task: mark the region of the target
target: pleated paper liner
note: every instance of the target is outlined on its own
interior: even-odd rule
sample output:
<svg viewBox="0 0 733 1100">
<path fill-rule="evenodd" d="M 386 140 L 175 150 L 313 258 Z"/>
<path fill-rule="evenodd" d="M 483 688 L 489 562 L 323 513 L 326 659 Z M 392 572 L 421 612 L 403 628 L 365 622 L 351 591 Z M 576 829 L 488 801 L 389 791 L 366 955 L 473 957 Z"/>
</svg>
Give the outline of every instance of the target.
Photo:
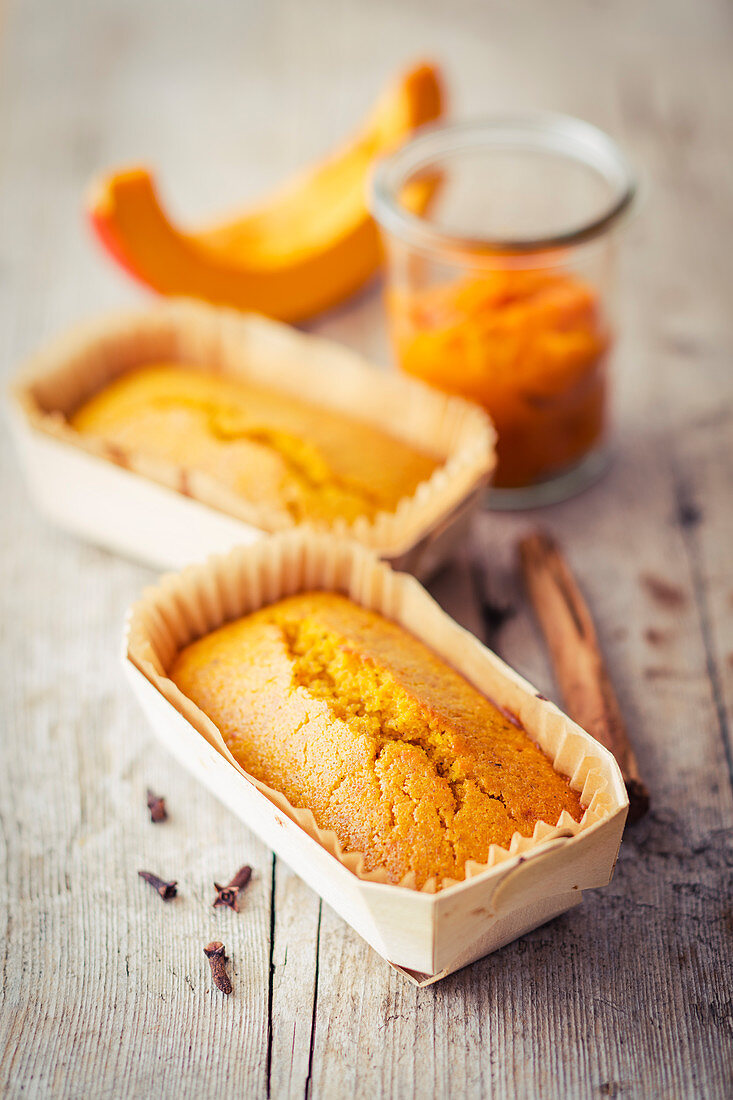
<svg viewBox="0 0 733 1100">
<path fill-rule="evenodd" d="M 79 327 L 56 340 L 23 370 L 12 391 L 19 413 L 33 429 L 165 487 L 263 532 L 292 528 L 295 521 L 280 503 L 260 504 L 247 501 L 206 474 L 109 445 L 75 431 L 67 419 L 75 409 L 119 375 L 140 365 L 166 361 L 186 363 L 269 387 L 315 405 L 364 421 L 411 445 L 430 452 L 440 463 L 430 478 L 401 500 L 393 512 L 380 511 L 371 521 L 363 515 L 350 525 L 340 519 L 329 528 L 333 533 L 354 538 L 386 558 L 399 558 L 425 538 L 435 539 L 469 505 L 477 504 L 478 489 L 487 482 L 495 463 L 495 432 L 485 412 L 460 398 L 446 396 L 398 373 L 377 370 L 347 348 L 255 315 L 245 315 L 189 301 L 173 301 L 136 313 L 114 315 Z"/>
<path fill-rule="evenodd" d="M 127 637 L 127 657 L 167 701 L 236 769 L 275 806 L 363 882 L 388 883 L 385 870 L 364 871 L 362 854 L 344 851 L 333 831 L 318 828 L 311 810 L 293 807 L 280 793 L 244 772 L 228 749 L 217 727 L 166 675 L 176 655 L 185 645 L 226 623 L 288 595 L 307 590 L 334 590 L 398 623 L 431 647 L 489 698 L 513 714 L 579 794 L 585 812 L 578 823 L 565 811 L 556 822 L 538 822 L 531 838 L 515 833 L 508 848 L 491 845 L 486 863 L 467 862 L 464 875 L 468 881 L 516 856 L 528 857 L 555 844 L 559 838 L 574 837 L 590 830 L 623 808 L 624 791 L 619 770 L 610 754 L 480 643 L 446 615 L 414 578 L 395 572 L 359 544 L 302 527 L 296 531 L 270 537 L 166 577 L 146 592 L 130 612 Z M 422 888 L 423 893 L 441 892 L 463 883 L 444 879 L 441 885 L 430 879 Z M 398 887 L 415 889 L 413 877 L 408 874 Z"/>
</svg>

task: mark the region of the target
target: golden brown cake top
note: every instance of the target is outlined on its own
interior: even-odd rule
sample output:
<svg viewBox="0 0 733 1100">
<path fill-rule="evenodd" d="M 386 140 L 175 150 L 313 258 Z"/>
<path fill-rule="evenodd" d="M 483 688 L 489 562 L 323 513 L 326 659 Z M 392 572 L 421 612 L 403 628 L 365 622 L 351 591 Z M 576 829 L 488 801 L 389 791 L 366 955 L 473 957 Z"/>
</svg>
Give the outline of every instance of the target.
<svg viewBox="0 0 733 1100">
<path fill-rule="evenodd" d="M 333 829 L 345 850 L 364 853 L 366 870 L 382 867 L 394 883 L 413 871 L 419 887 L 431 878 L 464 878 L 466 860 L 485 862 L 492 842 L 507 847 L 515 830 L 529 837 L 540 819 L 554 825 L 564 809 L 579 821 L 583 811 L 578 797 L 540 749 L 489 700 L 429 648 L 398 625 L 336 594 L 317 592 L 293 596 L 226 625 L 183 649 L 169 674 L 179 688 L 215 722 L 233 755 L 247 772 L 283 793 L 294 807 L 311 809 L 320 828 Z"/>
<path fill-rule="evenodd" d="M 245 381 L 184 365 L 152 364 L 126 372 L 86 402 L 71 418 L 71 425 L 80 432 L 102 440 L 122 453 L 162 461 L 187 470 L 203 471 L 221 485 L 254 504 L 270 507 L 278 501 L 286 518 L 328 523 L 342 516 L 348 523 L 363 515 L 370 519 L 379 511 L 391 511 L 435 471 L 437 460 L 368 424 Z"/>
</svg>

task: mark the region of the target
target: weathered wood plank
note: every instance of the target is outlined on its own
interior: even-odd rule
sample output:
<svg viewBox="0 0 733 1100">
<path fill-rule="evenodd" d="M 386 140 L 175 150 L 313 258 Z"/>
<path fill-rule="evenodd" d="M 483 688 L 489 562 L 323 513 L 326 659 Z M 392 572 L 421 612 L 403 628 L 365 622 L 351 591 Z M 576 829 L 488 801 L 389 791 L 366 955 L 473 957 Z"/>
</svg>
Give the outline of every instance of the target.
<svg viewBox="0 0 733 1100">
<path fill-rule="evenodd" d="M 583 906 L 427 991 L 396 991 L 392 974 L 374 972 L 368 998 L 358 983 L 326 1000 L 320 992 L 316 1027 L 317 1081 L 326 1093 L 338 1079 L 344 1096 L 388 1096 L 396 1074 L 405 1096 L 562 1095 L 724 1095 L 731 1067 L 730 988 L 726 970 L 716 972 L 715 959 L 730 961 L 729 899 L 733 805 L 702 642 L 690 568 L 676 516 L 675 493 L 666 458 L 644 441 L 627 454 L 624 463 L 644 465 L 643 489 L 632 496 L 624 469 L 617 469 L 594 504 L 586 498 L 587 535 L 577 535 L 577 500 L 553 511 L 553 527 L 573 532 L 573 562 L 599 614 L 609 661 L 615 673 L 652 790 L 653 813 L 626 836 L 612 887 L 585 895 Z M 500 652 L 532 677 L 540 664 L 534 623 L 525 607 L 500 631 Z M 363 946 L 353 935 L 331 929 L 327 944 L 322 938 L 319 990 L 342 972 L 364 973 Z M 528 520 L 487 516 L 477 539 L 480 550 L 511 544 Z M 623 494 L 627 519 L 635 533 L 633 560 L 622 563 L 614 552 L 615 492 Z M 655 576 L 680 596 L 660 599 L 646 581 Z M 666 529 L 663 570 L 659 558 L 657 532 Z M 657 637 L 663 633 L 666 656 L 661 664 Z M 374 1002 L 382 1003 L 382 1021 L 373 1021 Z M 394 1010 L 396 1001 L 413 1005 L 411 1011 Z M 649 487 L 656 504 L 650 516 Z M 510 592 L 510 574 L 501 589 Z M 543 687 L 554 693 L 545 674 Z"/>
<path fill-rule="evenodd" d="M 318 943 L 321 920 L 321 901 L 280 859 L 275 864 L 276 885 L 272 953 L 271 1041 L 269 1087 L 271 1097 L 304 1097 L 311 1072 L 311 1037 L 313 1028 L 314 1000 L 318 986 Z"/>
<path fill-rule="evenodd" d="M 678 504 L 678 517 L 684 533 L 705 647 L 707 666 L 730 779 L 733 784 L 733 574 L 730 563 L 730 550 L 733 542 L 733 400 L 719 410 L 696 421 L 674 442 L 674 465 Z"/>
<path fill-rule="evenodd" d="M 89 548 L 68 555 L 64 537 L 47 531 L 30 512 L 13 530 L 22 539 L 27 565 L 37 577 L 54 561 L 54 588 L 10 589 L 6 615 L 27 625 L 8 685 L 9 721 L 4 725 L 2 825 L 7 849 L 7 932 L 3 945 L 5 1007 L 0 1045 L 3 1085 L 12 1096 L 32 1082 L 38 1095 L 115 1096 L 121 1081 L 134 1082 L 140 1096 L 157 1091 L 161 1075 L 184 1073 L 192 1090 L 235 1081 L 246 1094 L 264 1093 L 267 1003 L 259 992 L 267 986 L 270 890 L 270 854 L 234 819 L 151 743 L 141 715 L 125 693 L 116 661 L 123 605 L 147 574 Z M 239 916 L 213 907 L 213 879 L 229 875 L 244 861 L 256 868 Z M 227 1000 L 213 990 L 202 946 L 214 938 L 222 938 L 231 956 L 236 995 Z M 166 904 L 136 876 L 142 867 L 179 880 L 179 897 Z M 167 795 L 170 819 L 152 826 L 144 799 L 148 782 Z M 64 649 L 53 630 L 56 623 L 73 629 L 80 648 Z M 80 574 L 88 599 L 78 600 Z"/>
</svg>

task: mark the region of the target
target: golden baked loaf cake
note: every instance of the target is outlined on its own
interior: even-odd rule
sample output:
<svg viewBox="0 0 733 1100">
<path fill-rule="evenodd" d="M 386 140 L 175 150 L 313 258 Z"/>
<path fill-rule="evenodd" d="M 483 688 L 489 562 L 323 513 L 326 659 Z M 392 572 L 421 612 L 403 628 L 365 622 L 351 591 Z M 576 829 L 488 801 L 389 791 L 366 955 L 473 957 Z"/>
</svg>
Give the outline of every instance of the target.
<svg viewBox="0 0 733 1100">
<path fill-rule="evenodd" d="M 126 372 L 85 403 L 71 418 L 71 425 L 81 433 L 100 438 L 123 455 L 130 454 L 206 473 L 218 483 L 256 505 L 280 506 L 285 523 L 305 521 L 329 523 L 342 516 L 349 523 L 361 515 L 371 518 L 379 511 L 393 511 L 401 498 L 413 494 L 419 483 L 429 478 L 438 464 L 434 458 L 362 422 L 241 380 L 188 366 L 161 363 Z"/>
<path fill-rule="evenodd" d="M 186 647 L 178 654 L 169 676 L 216 724 L 233 755 L 245 770 L 285 795 L 295 808 L 311 808 L 319 827 L 334 830 L 345 850 L 364 853 L 365 869 L 384 868 L 393 883 L 413 871 L 418 888 L 429 879 L 464 878 L 466 860 L 487 861 L 489 844 L 508 845 L 515 830 L 530 836 L 539 819 L 554 825 L 564 809 L 578 821 L 583 814 L 579 798 L 539 748 L 489 700 L 420 641 L 398 625 L 338 594 L 314 592 L 289 597 L 226 625 Z"/>
</svg>

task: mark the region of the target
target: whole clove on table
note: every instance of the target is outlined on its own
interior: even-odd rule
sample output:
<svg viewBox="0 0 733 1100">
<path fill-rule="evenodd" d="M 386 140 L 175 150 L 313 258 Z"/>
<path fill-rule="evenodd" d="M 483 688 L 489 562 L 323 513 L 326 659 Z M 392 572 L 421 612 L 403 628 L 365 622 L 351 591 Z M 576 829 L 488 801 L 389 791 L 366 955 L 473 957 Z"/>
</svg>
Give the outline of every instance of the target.
<svg viewBox="0 0 733 1100">
<path fill-rule="evenodd" d="M 223 993 L 227 995 L 231 994 L 232 990 L 232 986 L 231 981 L 226 971 L 227 958 L 224 946 L 220 941 L 213 941 L 205 946 L 203 950 L 209 961 L 211 968 L 212 978 L 217 988 Z"/>
<path fill-rule="evenodd" d="M 137 872 L 141 878 L 152 886 L 161 897 L 167 901 L 175 897 L 177 893 L 177 884 L 176 880 L 168 882 L 151 872 L 140 870 Z"/>
<path fill-rule="evenodd" d="M 159 823 L 165 821 L 168 816 L 164 797 L 156 795 L 149 787 L 147 790 L 147 804 L 150 814 L 152 823 Z"/>
<path fill-rule="evenodd" d="M 214 907 L 226 906 L 238 913 L 238 894 L 245 889 L 251 878 L 252 868 L 248 865 L 244 865 L 237 872 L 231 881 L 225 885 L 214 882 L 214 886 L 217 892 L 217 897 L 213 903 Z"/>
</svg>

